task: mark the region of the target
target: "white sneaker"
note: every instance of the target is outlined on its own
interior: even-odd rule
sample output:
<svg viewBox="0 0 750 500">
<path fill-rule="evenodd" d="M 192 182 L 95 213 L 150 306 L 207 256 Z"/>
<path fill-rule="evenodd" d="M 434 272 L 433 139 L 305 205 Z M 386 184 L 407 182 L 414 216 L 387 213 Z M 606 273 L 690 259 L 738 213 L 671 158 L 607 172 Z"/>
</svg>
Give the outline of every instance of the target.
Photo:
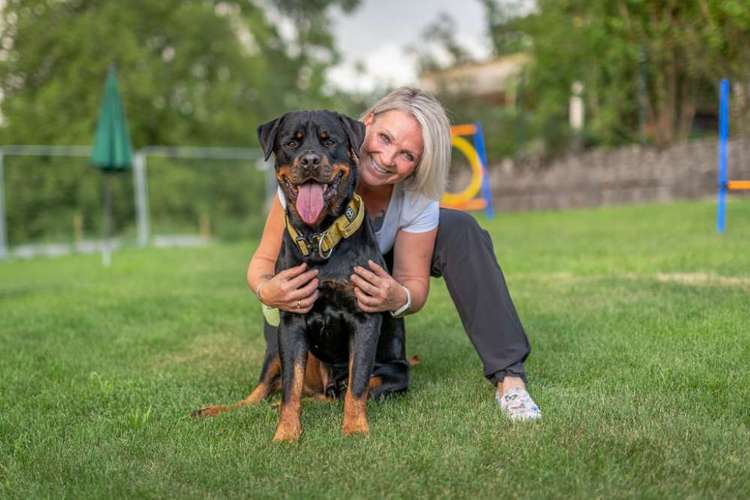
<svg viewBox="0 0 750 500">
<path fill-rule="evenodd" d="M 505 415 L 513 421 L 531 421 L 541 419 L 542 413 L 538 406 L 531 398 L 527 391 L 521 388 L 511 388 L 502 395 L 496 390 L 496 400 L 502 411 Z"/>
</svg>

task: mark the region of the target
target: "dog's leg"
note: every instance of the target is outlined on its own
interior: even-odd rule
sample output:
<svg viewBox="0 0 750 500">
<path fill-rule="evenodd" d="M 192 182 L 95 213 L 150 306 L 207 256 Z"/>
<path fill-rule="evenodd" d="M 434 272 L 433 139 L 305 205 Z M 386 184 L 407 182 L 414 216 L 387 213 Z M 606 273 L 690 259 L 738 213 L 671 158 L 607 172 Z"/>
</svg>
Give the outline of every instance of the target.
<svg viewBox="0 0 750 500">
<path fill-rule="evenodd" d="M 281 366 L 280 359 L 277 353 L 273 358 L 264 360 L 264 365 L 261 372 L 261 376 L 258 384 L 245 399 L 235 404 L 234 407 L 238 407 L 260 403 L 264 399 L 269 396 L 272 392 L 280 387 Z"/>
<path fill-rule="evenodd" d="M 327 382 L 324 378 L 325 371 L 323 363 L 311 353 L 308 353 L 305 373 L 303 395 L 308 396 L 315 397 L 324 393 L 325 383 Z"/>
<path fill-rule="evenodd" d="M 245 406 L 257 404 L 278 388 L 280 377 L 280 359 L 278 354 L 278 350 L 275 345 L 267 345 L 265 358 L 258 384 L 248 396 L 242 400 L 231 405 L 211 405 L 195 410 L 190 414 L 194 417 L 199 417 L 216 416 Z"/>
<path fill-rule="evenodd" d="M 368 434 L 369 428 L 367 417 L 367 402 L 369 383 L 375 357 L 382 318 L 378 315 L 371 315 L 368 321 L 356 328 L 350 347 L 349 377 L 344 405 L 343 433 L 348 436 L 355 434 Z"/>
<path fill-rule="evenodd" d="M 300 419 L 301 411 L 301 401 L 303 390 L 308 348 L 303 328 L 304 324 L 302 319 L 298 317 L 281 319 L 286 323 L 284 328 L 280 329 L 279 342 L 282 376 L 283 394 L 278 424 L 273 440 L 293 442 L 298 440 L 302 431 Z"/>
<path fill-rule="evenodd" d="M 380 400 L 394 394 L 406 391 L 408 387 L 410 366 L 414 366 L 411 359 L 406 359 L 404 324 L 402 319 L 393 319 L 389 313 L 383 313 L 381 331 L 378 343 L 378 351 L 370 382 L 369 399 L 374 400 Z"/>
</svg>

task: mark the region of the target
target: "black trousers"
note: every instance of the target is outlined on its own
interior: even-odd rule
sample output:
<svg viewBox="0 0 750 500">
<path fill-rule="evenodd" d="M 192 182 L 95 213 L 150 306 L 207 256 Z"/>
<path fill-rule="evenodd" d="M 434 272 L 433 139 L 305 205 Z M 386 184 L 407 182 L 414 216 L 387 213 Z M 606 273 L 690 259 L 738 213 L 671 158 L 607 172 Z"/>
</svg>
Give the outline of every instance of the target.
<svg viewBox="0 0 750 500">
<path fill-rule="evenodd" d="M 464 212 L 441 208 L 438 232 L 431 265 L 431 276 L 443 277 L 467 334 L 482 362 L 485 377 L 494 385 L 503 380 L 506 375 L 518 376 L 527 381 L 523 365 L 530 352 L 530 344 L 515 309 L 502 272 L 495 255 L 492 241 L 487 231 L 481 228 L 474 218 Z M 269 347 L 276 348 L 277 329 L 265 323 L 265 334 Z M 392 270 L 393 252 L 384 257 Z M 404 365 L 406 360 L 398 360 Z"/>
<path fill-rule="evenodd" d="M 527 381 L 523 365 L 530 352 L 530 345 L 513 303 L 502 272 L 495 255 L 492 241 L 487 231 L 482 228 L 471 215 L 457 210 L 441 209 L 438 232 L 431 265 L 431 276 L 443 278 L 468 336 L 475 348 L 482 362 L 485 377 L 494 384 L 502 381 L 506 375 L 518 376 Z"/>
</svg>

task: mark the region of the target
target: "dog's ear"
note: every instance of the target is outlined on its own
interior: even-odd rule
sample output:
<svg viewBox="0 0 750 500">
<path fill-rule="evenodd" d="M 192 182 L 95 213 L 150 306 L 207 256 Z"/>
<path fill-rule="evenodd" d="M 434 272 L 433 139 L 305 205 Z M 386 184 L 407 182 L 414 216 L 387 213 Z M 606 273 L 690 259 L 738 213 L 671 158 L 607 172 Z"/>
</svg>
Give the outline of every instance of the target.
<svg viewBox="0 0 750 500">
<path fill-rule="evenodd" d="M 279 127 L 284 117 L 283 116 L 258 126 L 257 131 L 258 139 L 264 154 L 264 159 L 268 160 L 272 153 Z"/>
<path fill-rule="evenodd" d="M 347 116 L 339 114 L 339 118 L 342 122 L 348 138 L 352 152 L 357 157 L 359 157 L 359 152 L 364 140 L 366 127 L 362 122 L 353 119 Z"/>
</svg>

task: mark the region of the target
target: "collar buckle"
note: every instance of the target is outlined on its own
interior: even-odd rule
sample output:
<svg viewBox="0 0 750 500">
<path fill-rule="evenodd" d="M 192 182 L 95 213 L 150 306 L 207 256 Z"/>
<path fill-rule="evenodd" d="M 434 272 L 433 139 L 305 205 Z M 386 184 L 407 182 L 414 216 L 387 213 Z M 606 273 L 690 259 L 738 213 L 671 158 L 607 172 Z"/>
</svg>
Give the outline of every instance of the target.
<svg viewBox="0 0 750 500">
<path fill-rule="evenodd" d="M 329 240 L 328 243 L 328 250 L 326 251 L 324 250 L 323 245 L 326 240 L 330 238 L 328 231 L 317 235 L 317 244 L 318 254 L 321 258 L 325 260 L 329 259 L 332 254 L 334 247 Z"/>
</svg>

